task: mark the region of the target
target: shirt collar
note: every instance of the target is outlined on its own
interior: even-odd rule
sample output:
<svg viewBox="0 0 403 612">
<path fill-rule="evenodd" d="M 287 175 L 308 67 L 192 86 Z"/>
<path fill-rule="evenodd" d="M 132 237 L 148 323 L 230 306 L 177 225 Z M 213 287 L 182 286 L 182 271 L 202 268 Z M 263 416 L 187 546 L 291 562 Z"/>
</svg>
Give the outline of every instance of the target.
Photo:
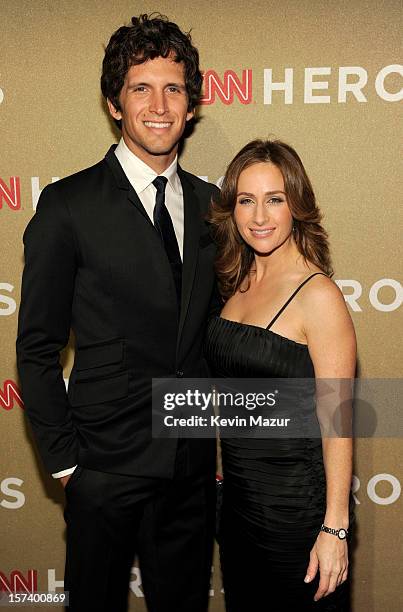
<svg viewBox="0 0 403 612">
<path fill-rule="evenodd" d="M 115 150 L 115 154 L 121 165 L 128 179 L 138 194 L 147 189 L 158 174 L 150 167 L 146 164 L 129 149 L 122 137 Z M 177 171 L 177 155 L 170 165 L 160 176 L 165 176 L 168 180 L 169 185 L 176 194 L 182 195 L 182 186 Z"/>
</svg>

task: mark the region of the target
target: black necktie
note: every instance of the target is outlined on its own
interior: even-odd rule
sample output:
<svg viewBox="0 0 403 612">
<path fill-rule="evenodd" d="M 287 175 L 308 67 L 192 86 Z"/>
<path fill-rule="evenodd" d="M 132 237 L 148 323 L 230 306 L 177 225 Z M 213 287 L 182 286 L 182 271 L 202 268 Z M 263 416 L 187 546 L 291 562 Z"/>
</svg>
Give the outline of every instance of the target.
<svg viewBox="0 0 403 612">
<path fill-rule="evenodd" d="M 153 215 L 154 224 L 159 233 L 170 263 L 175 284 L 178 304 L 178 309 L 180 309 L 181 299 L 182 269 L 182 262 L 178 245 L 171 217 L 165 203 L 165 190 L 168 178 L 162 176 L 158 176 L 154 179 L 153 183 L 157 190 L 156 199 Z"/>
</svg>

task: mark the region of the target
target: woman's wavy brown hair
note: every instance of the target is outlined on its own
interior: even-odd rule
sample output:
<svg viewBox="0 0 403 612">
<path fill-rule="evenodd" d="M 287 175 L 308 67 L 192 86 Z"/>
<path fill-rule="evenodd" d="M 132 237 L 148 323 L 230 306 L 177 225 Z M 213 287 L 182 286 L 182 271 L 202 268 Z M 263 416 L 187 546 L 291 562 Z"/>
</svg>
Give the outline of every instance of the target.
<svg viewBox="0 0 403 612">
<path fill-rule="evenodd" d="M 241 238 L 235 223 L 233 215 L 236 201 L 238 179 L 242 171 L 254 164 L 264 162 L 273 163 L 282 173 L 288 205 L 293 218 L 294 229 L 293 234 L 298 250 L 306 261 L 316 265 L 329 276 L 333 275 L 327 233 L 321 224 L 322 216 L 316 202 L 312 186 L 299 156 L 291 146 L 278 140 L 254 140 L 246 145 L 234 158 L 229 165 L 224 178 L 220 194 L 212 203 L 208 218 L 213 227 L 213 233 L 218 246 L 218 253 L 215 265 L 220 292 L 225 300 L 234 295 L 250 271 L 254 258 L 254 252 Z"/>
</svg>

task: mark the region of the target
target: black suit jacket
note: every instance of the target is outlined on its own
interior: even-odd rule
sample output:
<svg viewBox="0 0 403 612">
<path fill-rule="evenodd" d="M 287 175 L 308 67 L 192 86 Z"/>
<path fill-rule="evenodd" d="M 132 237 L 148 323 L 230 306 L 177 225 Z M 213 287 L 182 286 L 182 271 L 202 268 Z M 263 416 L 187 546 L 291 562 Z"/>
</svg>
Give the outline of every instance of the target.
<svg viewBox="0 0 403 612">
<path fill-rule="evenodd" d="M 182 300 L 179 319 L 174 283 L 169 263 L 157 232 L 121 167 L 111 147 L 104 159 L 96 165 L 46 187 L 41 194 L 36 212 L 24 232 L 25 256 L 17 344 L 17 362 L 25 408 L 46 468 L 52 473 L 77 464 L 105 471 L 167 478 L 173 474 L 177 440 L 151 438 L 151 377 L 206 377 L 209 371 L 201 353 L 204 333 L 214 291 L 213 263 L 215 251 L 204 216 L 216 187 L 178 168 L 184 196 L 184 251 Z M 215 469 L 215 440 L 191 440 L 189 444 L 189 467 L 194 472 Z M 75 358 L 67 395 L 59 360 L 60 352 L 68 342 L 71 327 L 75 337 Z"/>
</svg>

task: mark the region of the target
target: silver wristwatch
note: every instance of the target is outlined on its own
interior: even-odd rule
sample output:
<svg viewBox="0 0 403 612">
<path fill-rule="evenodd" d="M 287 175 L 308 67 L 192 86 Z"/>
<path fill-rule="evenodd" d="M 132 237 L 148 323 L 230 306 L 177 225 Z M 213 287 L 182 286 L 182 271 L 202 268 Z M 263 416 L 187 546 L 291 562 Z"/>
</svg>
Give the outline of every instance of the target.
<svg viewBox="0 0 403 612">
<path fill-rule="evenodd" d="M 322 523 L 320 530 L 325 532 L 336 536 L 340 539 L 342 540 L 346 539 L 346 538 L 348 534 L 348 529 L 341 528 L 339 529 L 335 529 L 328 527 L 323 524 Z"/>
</svg>

